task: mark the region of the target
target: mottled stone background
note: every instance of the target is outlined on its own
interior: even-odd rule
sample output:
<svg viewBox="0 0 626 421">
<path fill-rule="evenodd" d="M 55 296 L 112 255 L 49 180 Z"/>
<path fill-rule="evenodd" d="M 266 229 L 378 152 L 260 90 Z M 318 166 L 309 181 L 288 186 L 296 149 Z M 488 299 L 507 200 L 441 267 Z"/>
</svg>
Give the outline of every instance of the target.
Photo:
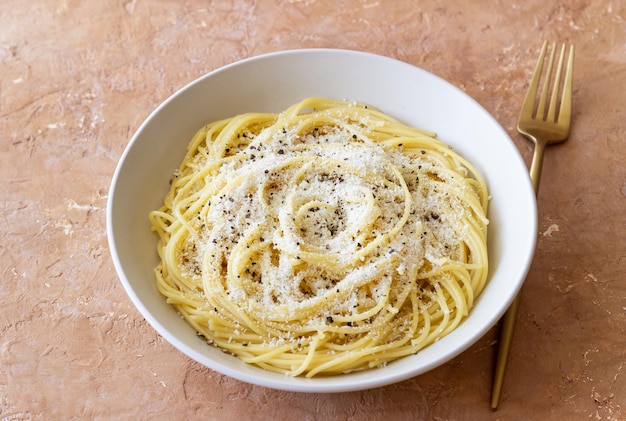
<svg viewBox="0 0 626 421">
<path fill-rule="evenodd" d="M 2 0 L 0 8 L 0 420 L 101 419 L 348 419 L 626 419 L 626 172 L 625 167 L 626 5 L 619 0 L 496 0 L 344 1 L 288 0 L 179 1 Z M 542 39 L 573 42 L 577 47 L 572 135 L 567 143 L 547 150 L 539 202 L 539 227 L 536 257 L 527 280 L 501 406 L 496 413 L 488 409 L 497 335 L 495 328 L 462 355 L 422 376 L 381 389 L 342 394 L 298 394 L 271 390 L 234 381 L 189 360 L 158 336 L 130 303 L 112 267 L 105 231 L 105 210 L 110 180 L 117 162 L 134 131 L 159 103 L 185 84 L 207 72 L 234 61 L 267 52 L 306 47 L 329 47 L 361 50 L 390 56 L 426 69 L 459 86 L 490 111 L 511 136 L 527 163 L 532 155 L 532 144 L 515 133 L 517 115 Z"/>
</svg>

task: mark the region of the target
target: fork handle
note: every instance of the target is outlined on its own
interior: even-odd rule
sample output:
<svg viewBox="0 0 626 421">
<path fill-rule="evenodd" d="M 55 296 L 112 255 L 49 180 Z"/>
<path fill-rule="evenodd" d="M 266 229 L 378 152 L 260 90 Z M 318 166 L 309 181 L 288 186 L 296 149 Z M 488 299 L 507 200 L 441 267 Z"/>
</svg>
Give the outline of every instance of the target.
<svg viewBox="0 0 626 421">
<path fill-rule="evenodd" d="M 539 187 L 543 164 L 544 152 L 548 142 L 541 140 L 532 138 L 535 142 L 535 146 L 532 161 L 531 160 L 530 175 L 531 181 L 536 195 L 537 197 L 538 193 Z"/>
<path fill-rule="evenodd" d="M 517 317 L 521 299 L 521 294 L 518 293 L 506 312 L 502 320 L 501 330 L 500 334 L 498 354 L 492 389 L 491 400 L 491 409 L 496 410 L 499 404 L 507 364 Z"/>
<path fill-rule="evenodd" d="M 492 389 L 491 406 L 493 410 L 497 409 L 500 399 L 502 387 L 509 355 L 514 331 L 521 300 L 521 290 L 516 296 L 506 312 L 502 320 L 498 354 Z M 533 156 L 530 169 L 530 177 L 536 196 L 538 193 L 543 163 L 543 157 L 547 142 L 533 138 L 535 145 Z"/>
</svg>

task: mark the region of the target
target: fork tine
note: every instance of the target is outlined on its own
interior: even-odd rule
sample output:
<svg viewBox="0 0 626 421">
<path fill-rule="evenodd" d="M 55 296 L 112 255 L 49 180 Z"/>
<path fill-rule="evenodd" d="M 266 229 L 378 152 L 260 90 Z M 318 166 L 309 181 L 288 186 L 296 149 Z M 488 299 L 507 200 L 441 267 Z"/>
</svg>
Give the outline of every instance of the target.
<svg viewBox="0 0 626 421">
<path fill-rule="evenodd" d="M 561 103 L 559 113 L 559 124 L 565 126 L 568 135 L 569 129 L 571 117 L 572 96 L 573 76 L 574 54 L 574 45 L 570 45 L 567 67 L 566 68 L 565 80 L 562 95 Z"/>
<path fill-rule="evenodd" d="M 542 69 L 545 55 L 547 47 L 547 41 L 544 41 L 540 53 L 533 75 L 524 100 L 520 114 L 520 117 L 525 116 L 528 118 L 532 118 L 533 116 L 534 107 Z"/>
<path fill-rule="evenodd" d="M 548 90 L 550 84 L 553 66 L 556 48 L 556 43 L 553 42 L 547 68 L 545 80 L 543 84 L 540 98 L 536 113 L 536 118 L 540 119 L 544 119 L 546 115 L 546 106 Z"/>
<path fill-rule="evenodd" d="M 550 98 L 550 102 L 547 115 L 547 121 L 556 122 L 556 108 L 559 90 L 560 86 L 560 82 L 565 54 L 565 44 L 563 44 L 561 48 L 557 69 L 554 75 L 553 90 Z M 553 57 L 557 46 L 556 45 L 555 45 L 552 53 Z"/>
</svg>

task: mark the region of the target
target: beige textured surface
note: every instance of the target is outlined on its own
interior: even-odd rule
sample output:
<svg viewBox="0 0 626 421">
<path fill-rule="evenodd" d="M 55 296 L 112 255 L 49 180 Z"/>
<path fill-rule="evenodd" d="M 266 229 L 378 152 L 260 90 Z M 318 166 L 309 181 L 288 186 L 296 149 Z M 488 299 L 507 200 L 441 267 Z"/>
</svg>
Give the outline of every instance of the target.
<svg viewBox="0 0 626 421">
<path fill-rule="evenodd" d="M 405 2 L 362 0 L 327 2 L 313 0 L 153 1 L 3 0 L 0 9 L 0 420 L 89 419 L 331 419 L 527 419 L 626 419 L 626 131 L 624 123 L 626 72 L 626 3 L 612 0 L 501 1 L 429 0 Z M 510 134 L 528 163 L 532 152 L 531 144 L 515 133 L 515 121 L 542 39 L 574 42 L 577 48 L 573 129 L 569 142 L 547 150 L 539 201 L 539 227 L 537 255 L 523 292 L 523 300 L 501 406 L 496 413 L 488 409 L 497 332 L 495 328 L 469 350 L 447 364 L 417 378 L 379 389 L 336 395 L 286 393 L 243 384 L 197 365 L 163 341 L 135 310 L 118 281 L 108 253 L 104 219 L 108 187 L 116 164 L 131 135 L 153 108 L 181 86 L 212 69 L 256 54 L 302 47 L 332 47 L 362 50 L 395 57 L 433 72 L 459 86 L 485 106 Z"/>
</svg>

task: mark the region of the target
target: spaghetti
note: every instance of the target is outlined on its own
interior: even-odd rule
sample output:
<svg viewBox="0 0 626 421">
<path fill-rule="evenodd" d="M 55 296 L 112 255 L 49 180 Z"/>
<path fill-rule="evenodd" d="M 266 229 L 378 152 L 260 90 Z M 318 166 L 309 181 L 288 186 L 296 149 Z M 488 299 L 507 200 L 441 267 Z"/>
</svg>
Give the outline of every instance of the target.
<svg viewBox="0 0 626 421">
<path fill-rule="evenodd" d="M 308 98 L 279 114 L 249 113 L 207 124 L 193 137 L 161 208 L 150 213 L 151 224 L 159 237 L 158 252 L 161 261 L 155 270 L 158 290 L 208 342 L 244 361 L 272 371 L 298 376 L 331 375 L 380 366 L 416 352 L 454 330 L 468 313 L 487 280 L 487 188 L 472 166 L 432 134 L 407 126 L 373 108 L 356 102 Z"/>
</svg>

